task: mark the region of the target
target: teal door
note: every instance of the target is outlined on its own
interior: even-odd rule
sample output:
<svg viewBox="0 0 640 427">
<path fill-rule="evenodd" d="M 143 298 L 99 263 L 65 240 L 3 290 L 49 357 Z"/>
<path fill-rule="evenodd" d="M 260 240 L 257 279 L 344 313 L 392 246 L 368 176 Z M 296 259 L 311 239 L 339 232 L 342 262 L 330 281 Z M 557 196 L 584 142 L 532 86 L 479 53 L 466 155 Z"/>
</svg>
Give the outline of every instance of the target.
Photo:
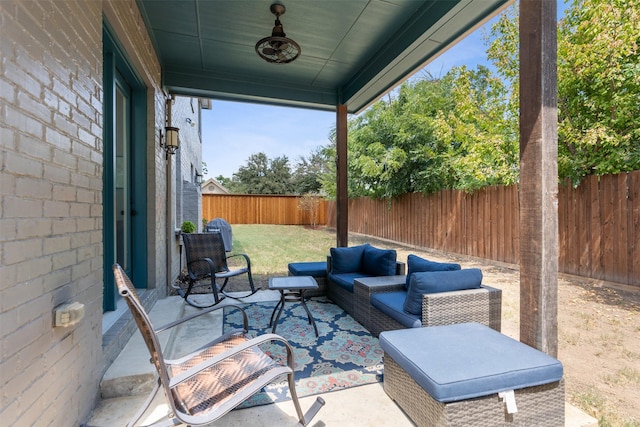
<svg viewBox="0 0 640 427">
<path fill-rule="evenodd" d="M 122 266 L 137 287 L 147 287 L 147 243 L 146 203 L 147 199 L 146 178 L 146 88 L 130 66 L 117 43 L 105 24 L 104 39 L 104 113 L 103 146 L 104 164 L 103 176 L 104 272 L 103 311 L 115 310 L 118 296 L 113 277 L 112 266 L 116 262 Z"/>
<path fill-rule="evenodd" d="M 114 218 L 115 222 L 115 232 L 113 236 L 116 262 L 131 276 L 131 255 L 132 251 L 131 244 L 131 216 L 137 213 L 131 209 L 131 175 L 130 170 L 132 166 L 130 162 L 131 132 L 130 116 L 131 112 L 131 89 L 119 74 L 116 81 L 115 118 L 115 172 L 116 176 L 115 183 L 115 192 L 113 196 L 115 204 Z"/>
</svg>

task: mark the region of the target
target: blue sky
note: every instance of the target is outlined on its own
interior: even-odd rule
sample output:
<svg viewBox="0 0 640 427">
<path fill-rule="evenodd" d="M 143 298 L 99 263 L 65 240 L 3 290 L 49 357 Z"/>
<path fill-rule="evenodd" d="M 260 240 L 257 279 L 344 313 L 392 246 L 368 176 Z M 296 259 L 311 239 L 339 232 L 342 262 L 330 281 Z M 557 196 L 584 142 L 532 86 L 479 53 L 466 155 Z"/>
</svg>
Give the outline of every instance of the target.
<svg viewBox="0 0 640 427">
<path fill-rule="evenodd" d="M 307 156 L 318 147 L 329 144 L 328 134 L 335 124 L 336 112 L 325 112 L 312 110 L 213 100 L 211 110 L 203 110 L 202 115 L 203 161 L 207 164 L 208 172 L 204 179 L 220 176 L 229 178 L 242 166 L 246 165 L 248 158 L 253 154 L 264 152 L 269 159 L 286 155 L 292 168 L 301 156 Z M 418 78 L 424 70 L 436 77 L 442 76 L 453 66 L 466 65 L 473 69 L 479 64 L 487 65 L 483 36 L 489 29 L 493 19 L 472 33 L 420 71 L 414 75 Z M 558 4 L 559 14 L 563 13 L 565 6 L 561 0 Z"/>
</svg>

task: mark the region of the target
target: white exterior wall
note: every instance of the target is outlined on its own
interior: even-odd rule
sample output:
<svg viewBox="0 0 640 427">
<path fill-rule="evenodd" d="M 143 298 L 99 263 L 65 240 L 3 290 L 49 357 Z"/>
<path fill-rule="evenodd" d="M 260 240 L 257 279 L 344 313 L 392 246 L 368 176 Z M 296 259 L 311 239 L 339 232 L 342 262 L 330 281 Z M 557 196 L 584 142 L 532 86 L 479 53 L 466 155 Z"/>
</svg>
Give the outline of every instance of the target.
<svg viewBox="0 0 640 427">
<path fill-rule="evenodd" d="M 148 239 L 148 286 L 162 296 L 166 293 L 167 277 L 176 277 L 175 261 L 179 250 L 175 239 L 167 239 L 167 182 L 167 170 L 172 171 L 159 144 L 159 130 L 165 127 L 165 94 L 162 90 L 160 65 L 134 0 L 110 1 L 65 0 L 23 1 L 1 0 L 0 5 L 0 282 L 0 418 L 2 425 L 74 426 L 86 422 L 97 400 L 99 382 L 106 367 L 102 333 L 102 307 L 103 275 L 112 271 L 103 271 L 103 140 L 102 35 L 103 17 L 110 25 L 136 71 L 147 87 Z M 78 325 L 65 328 L 53 326 L 54 307 L 73 300 L 85 305 L 85 317 Z"/>
</svg>

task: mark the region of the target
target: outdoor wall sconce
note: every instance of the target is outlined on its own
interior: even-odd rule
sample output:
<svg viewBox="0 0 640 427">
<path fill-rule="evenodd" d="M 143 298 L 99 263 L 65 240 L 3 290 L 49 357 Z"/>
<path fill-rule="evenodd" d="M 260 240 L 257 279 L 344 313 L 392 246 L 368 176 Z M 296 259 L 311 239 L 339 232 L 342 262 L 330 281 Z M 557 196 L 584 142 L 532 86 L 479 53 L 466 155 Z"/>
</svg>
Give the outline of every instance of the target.
<svg viewBox="0 0 640 427">
<path fill-rule="evenodd" d="M 195 184 L 200 185 L 202 184 L 202 180 L 203 176 L 202 174 L 196 171 L 195 174 Z"/>
<path fill-rule="evenodd" d="M 166 105 L 166 111 L 167 113 L 164 140 L 164 143 L 163 141 L 162 131 L 160 137 L 160 146 L 164 148 L 166 154 L 165 158 L 168 159 L 169 154 L 175 154 L 179 146 L 179 128 L 171 126 L 171 108 L 174 100 L 174 96 L 172 94 L 171 97 L 167 98 Z"/>
</svg>

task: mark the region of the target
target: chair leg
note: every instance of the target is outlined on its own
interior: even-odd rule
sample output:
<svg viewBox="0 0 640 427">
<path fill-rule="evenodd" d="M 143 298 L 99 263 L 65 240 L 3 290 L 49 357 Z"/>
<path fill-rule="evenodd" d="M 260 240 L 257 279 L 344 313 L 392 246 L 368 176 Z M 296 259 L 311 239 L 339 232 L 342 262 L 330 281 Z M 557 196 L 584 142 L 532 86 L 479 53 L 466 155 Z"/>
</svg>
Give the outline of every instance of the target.
<svg viewBox="0 0 640 427">
<path fill-rule="evenodd" d="M 224 292 L 224 288 L 225 288 L 229 279 L 229 277 L 225 278 L 225 280 L 220 290 L 221 293 L 226 296 L 233 299 L 241 299 L 246 298 L 254 294 L 262 288 L 255 288 L 253 280 L 251 274 L 248 275 L 251 289 L 251 290 L 248 294 L 239 296 L 234 296 L 227 294 L 229 293 Z"/>
<path fill-rule="evenodd" d="M 127 425 L 127 427 L 134 427 L 135 425 L 145 413 L 149 408 L 152 402 L 156 396 L 160 388 L 161 384 L 160 378 L 158 378 L 157 381 L 148 397 L 138 411 L 130 421 Z M 163 425 L 175 425 L 175 422 L 172 420 L 166 420 L 163 422 L 153 424 L 158 426 Z"/>
<path fill-rule="evenodd" d="M 309 425 L 312 420 L 322 407 L 325 403 L 324 399 L 318 397 L 309 409 L 303 414 L 297 394 L 295 384 L 294 373 L 287 374 L 288 378 L 289 387 L 291 395 L 296 411 L 299 420 L 298 425 L 303 426 Z"/>
<path fill-rule="evenodd" d="M 191 281 L 186 292 L 180 289 L 177 289 L 178 294 L 184 299 L 186 303 L 196 308 L 208 308 L 213 306 L 217 304 L 224 299 L 224 294 L 221 298 L 218 294 L 217 290 L 217 286 L 214 279 L 212 279 L 211 284 L 214 301 L 212 304 L 208 305 L 199 304 L 194 301 L 189 299 L 192 288 L 195 282 Z"/>
</svg>

